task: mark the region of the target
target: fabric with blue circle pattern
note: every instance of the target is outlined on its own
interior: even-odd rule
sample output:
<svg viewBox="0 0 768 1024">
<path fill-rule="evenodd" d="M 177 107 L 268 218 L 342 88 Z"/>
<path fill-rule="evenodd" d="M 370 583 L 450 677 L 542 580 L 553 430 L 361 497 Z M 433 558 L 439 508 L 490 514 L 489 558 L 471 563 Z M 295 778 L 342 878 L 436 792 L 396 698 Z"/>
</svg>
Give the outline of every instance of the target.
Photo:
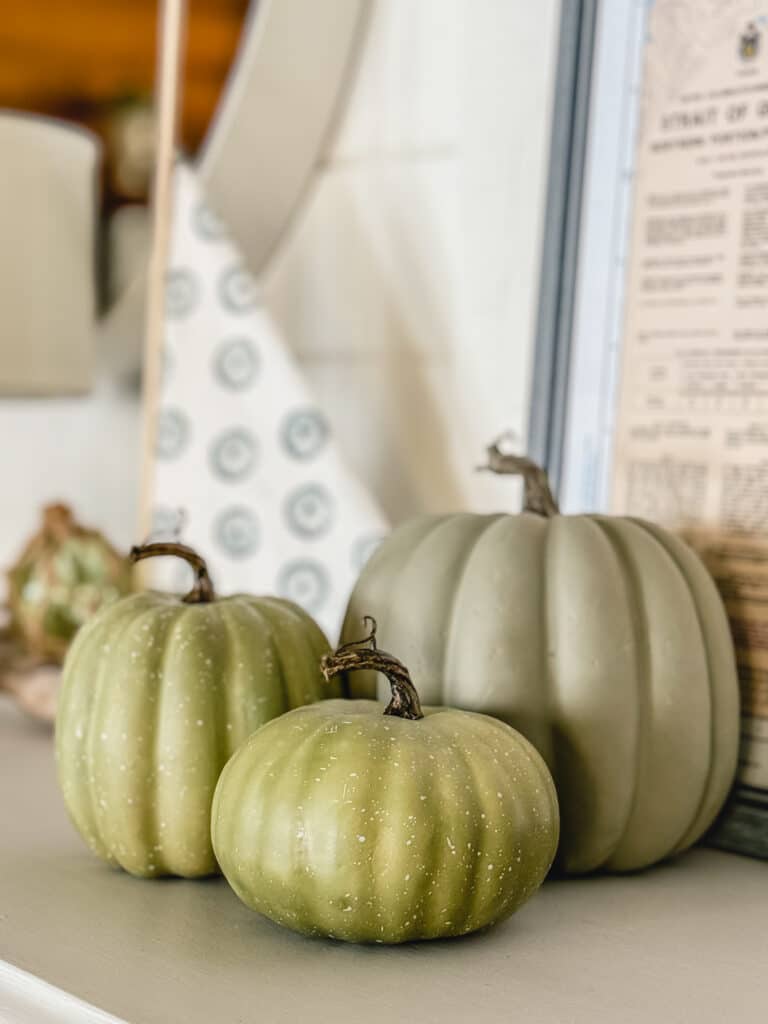
<svg viewBox="0 0 768 1024">
<path fill-rule="evenodd" d="M 242 591 L 279 594 L 308 609 L 335 640 L 348 597 L 359 572 L 388 527 L 374 500 L 344 464 L 327 415 L 316 404 L 284 340 L 261 303 L 260 291 L 220 218 L 206 203 L 199 180 L 189 167 L 181 165 L 175 172 L 175 210 L 170 263 L 167 275 L 164 367 L 154 464 L 155 494 L 153 528 L 156 539 L 178 537 L 197 548 L 207 559 L 219 594 Z M 154 584 L 180 590 L 187 584 L 177 559 L 155 567 Z"/>
</svg>

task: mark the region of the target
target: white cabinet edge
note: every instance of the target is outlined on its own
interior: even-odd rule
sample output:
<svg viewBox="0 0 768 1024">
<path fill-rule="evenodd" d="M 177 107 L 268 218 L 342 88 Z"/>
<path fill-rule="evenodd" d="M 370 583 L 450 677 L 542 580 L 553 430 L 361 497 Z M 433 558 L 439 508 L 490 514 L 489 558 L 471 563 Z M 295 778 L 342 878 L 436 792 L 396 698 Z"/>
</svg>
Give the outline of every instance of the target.
<svg viewBox="0 0 768 1024">
<path fill-rule="evenodd" d="M 0 1024 L 129 1024 L 123 1020 L 97 1008 L 13 965 L 0 960 Z"/>
</svg>

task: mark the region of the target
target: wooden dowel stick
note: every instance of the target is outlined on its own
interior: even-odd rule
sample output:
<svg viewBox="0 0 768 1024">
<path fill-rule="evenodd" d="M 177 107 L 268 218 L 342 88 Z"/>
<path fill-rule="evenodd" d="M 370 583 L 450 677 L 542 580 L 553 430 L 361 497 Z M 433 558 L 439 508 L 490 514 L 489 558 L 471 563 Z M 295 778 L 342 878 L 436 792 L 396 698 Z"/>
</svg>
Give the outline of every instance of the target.
<svg viewBox="0 0 768 1024">
<path fill-rule="evenodd" d="M 152 237 L 147 279 L 142 387 L 143 413 L 138 537 L 143 541 L 151 533 L 154 483 L 154 463 L 162 366 L 165 312 L 165 281 L 168 259 L 173 208 L 172 179 L 180 108 L 181 84 L 186 16 L 186 0 L 160 0 L 159 19 L 159 34 L 155 100 L 157 115 L 155 154 L 156 161 L 152 191 Z"/>
</svg>

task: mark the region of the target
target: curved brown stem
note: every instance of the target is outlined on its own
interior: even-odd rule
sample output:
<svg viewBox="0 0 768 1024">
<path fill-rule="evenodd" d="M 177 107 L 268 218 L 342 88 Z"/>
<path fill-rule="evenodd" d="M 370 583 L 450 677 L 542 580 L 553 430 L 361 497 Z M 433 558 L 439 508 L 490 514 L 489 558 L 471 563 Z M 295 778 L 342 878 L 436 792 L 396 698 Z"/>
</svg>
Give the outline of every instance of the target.
<svg viewBox="0 0 768 1024">
<path fill-rule="evenodd" d="M 61 542 L 77 532 L 77 529 L 72 511 L 65 503 L 55 503 L 46 506 L 43 510 L 43 532 L 57 542 Z"/>
<path fill-rule="evenodd" d="M 524 488 L 523 503 L 523 510 L 546 517 L 551 517 L 559 514 L 559 508 L 551 490 L 545 470 L 527 457 L 506 452 L 500 446 L 508 435 L 503 435 L 487 447 L 488 463 L 478 468 L 502 475 L 522 475 Z"/>
<path fill-rule="evenodd" d="M 215 598 L 215 594 L 205 561 L 198 553 L 186 545 L 176 542 L 155 542 L 132 547 L 129 556 L 131 562 L 136 563 L 148 558 L 163 556 L 173 556 L 182 558 L 193 568 L 195 575 L 195 583 L 191 591 L 182 599 L 184 603 L 194 604 L 212 602 Z"/>
<path fill-rule="evenodd" d="M 344 644 L 333 653 L 324 655 L 321 660 L 321 670 L 327 682 L 336 674 L 365 669 L 369 669 L 380 672 L 386 676 L 390 684 L 392 697 L 383 714 L 411 720 L 418 720 L 424 717 L 417 692 L 412 682 L 407 668 L 394 656 L 378 649 L 376 645 L 376 621 L 370 616 L 365 616 L 363 620 L 364 625 L 370 623 L 370 633 L 362 639 Z"/>
</svg>

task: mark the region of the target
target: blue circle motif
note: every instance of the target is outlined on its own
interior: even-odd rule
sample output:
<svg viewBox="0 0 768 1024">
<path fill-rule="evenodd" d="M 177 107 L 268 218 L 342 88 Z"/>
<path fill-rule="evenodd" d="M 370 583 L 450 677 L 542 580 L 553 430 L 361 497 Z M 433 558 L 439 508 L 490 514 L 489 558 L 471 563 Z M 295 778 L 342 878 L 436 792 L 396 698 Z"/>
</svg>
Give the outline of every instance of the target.
<svg viewBox="0 0 768 1024">
<path fill-rule="evenodd" d="M 237 391 L 245 390 L 252 385 L 258 374 L 260 367 L 259 353 L 253 340 L 245 336 L 226 338 L 219 346 L 214 356 L 213 365 L 213 374 L 220 384 L 230 390 Z"/>
<path fill-rule="evenodd" d="M 212 442 L 209 453 L 209 461 L 214 475 L 227 482 L 238 482 L 249 476 L 255 465 L 257 454 L 257 443 L 253 434 L 244 428 L 236 427 L 225 431 Z"/>
<path fill-rule="evenodd" d="M 250 556 L 256 551 L 259 541 L 259 526 L 257 518 L 248 506 L 231 506 L 222 511 L 216 518 L 213 527 L 214 540 L 224 553 L 233 558 L 242 559 Z"/>
<path fill-rule="evenodd" d="M 165 309 L 167 318 L 177 320 L 186 318 L 194 309 L 198 302 L 200 291 L 200 285 L 198 279 L 192 270 L 185 268 L 175 268 L 167 272 L 165 287 Z"/>
<path fill-rule="evenodd" d="M 192 213 L 192 226 L 196 235 L 206 241 L 215 241 L 226 237 L 227 233 L 224 223 L 205 201 L 200 201 Z"/>
<path fill-rule="evenodd" d="M 158 417 L 156 443 L 156 454 L 158 458 L 168 460 L 179 457 L 188 445 L 191 433 L 191 426 L 189 418 L 182 410 L 174 407 L 166 407 L 161 410 Z"/>
<path fill-rule="evenodd" d="M 280 596 L 292 601 L 311 613 L 316 613 L 321 610 L 328 598 L 330 590 L 330 582 L 327 570 L 319 563 L 310 559 L 297 559 L 283 565 L 277 580 L 277 591 Z"/>
<path fill-rule="evenodd" d="M 379 546 L 384 538 L 382 533 L 376 533 L 374 534 L 367 534 L 357 538 L 353 544 L 351 552 L 351 557 L 353 568 L 358 571 L 362 570 L 374 552 Z"/>
<path fill-rule="evenodd" d="M 247 269 L 240 264 L 236 264 L 226 269 L 222 274 L 219 281 L 219 294 L 223 307 L 235 313 L 241 313 L 249 311 L 257 306 L 259 297 L 258 289 L 254 278 Z"/>
<path fill-rule="evenodd" d="M 281 429 L 281 437 L 284 448 L 295 459 L 306 461 L 314 457 L 322 450 L 326 443 L 329 435 L 329 426 L 327 420 L 318 409 L 308 408 L 294 411 L 288 414 L 284 420 Z"/>
<path fill-rule="evenodd" d="M 308 484 L 298 488 L 287 496 L 284 507 L 285 518 L 291 531 L 301 537 L 308 539 L 317 539 L 326 534 L 333 524 L 334 512 L 334 501 L 327 489 L 322 484 Z"/>
<path fill-rule="evenodd" d="M 182 509 L 164 505 L 158 505 L 153 508 L 151 532 L 153 540 L 176 539 L 185 522 L 186 517 Z"/>
</svg>

